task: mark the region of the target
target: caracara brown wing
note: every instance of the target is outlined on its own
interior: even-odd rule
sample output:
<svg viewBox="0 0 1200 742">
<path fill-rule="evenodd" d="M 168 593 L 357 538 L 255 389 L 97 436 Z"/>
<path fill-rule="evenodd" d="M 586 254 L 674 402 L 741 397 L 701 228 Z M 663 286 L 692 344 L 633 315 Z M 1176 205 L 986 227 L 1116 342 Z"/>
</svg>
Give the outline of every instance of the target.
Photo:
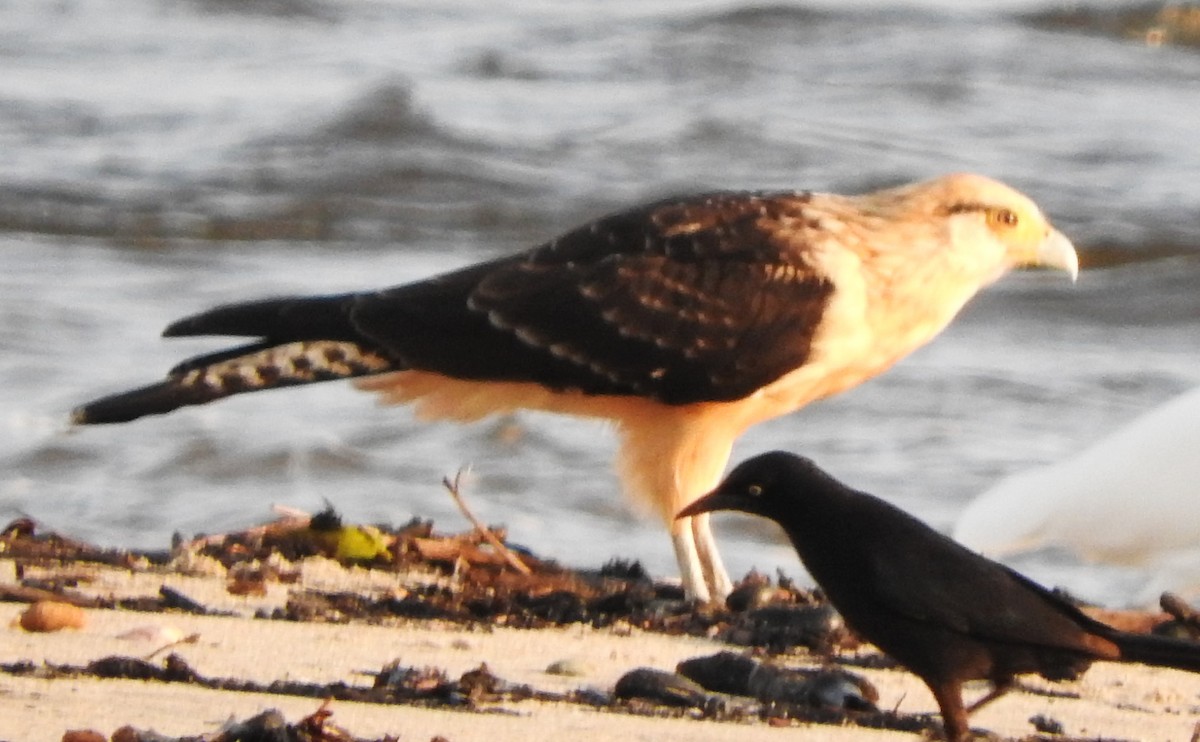
<svg viewBox="0 0 1200 742">
<path fill-rule="evenodd" d="M 407 368 L 435 371 L 459 378 L 537 382 L 557 390 L 573 389 L 593 394 L 637 394 L 673 404 L 741 398 L 804 363 L 832 285 L 803 262 L 803 248 L 785 226 L 790 218 L 801 219 L 806 195 L 788 194 L 716 194 L 660 203 L 605 218 L 571 232 L 525 255 L 476 266 L 432 280 L 357 297 L 349 315 L 356 330 Z"/>
</svg>

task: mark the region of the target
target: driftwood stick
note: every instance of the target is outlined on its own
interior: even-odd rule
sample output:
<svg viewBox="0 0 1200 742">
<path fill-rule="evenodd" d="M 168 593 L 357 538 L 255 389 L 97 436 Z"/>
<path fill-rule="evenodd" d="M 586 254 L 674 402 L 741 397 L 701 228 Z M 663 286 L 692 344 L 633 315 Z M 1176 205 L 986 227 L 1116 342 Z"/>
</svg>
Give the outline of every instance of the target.
<svg viewBox="0 0 1200 742">
<path fill-rule="evenodd" d="M 458 470 L 452 482 L 448 477 L 444 477 L 442 482 L 459 509 L 477 531 L 504 559 L 509 565 L 523 575 L 530 575 L 533 571 L 514 553 L 497 538 L 491 530 L 482 524 L 469 509 L 461 496 L 460 485 L 462 470 Z"/>
</svg>

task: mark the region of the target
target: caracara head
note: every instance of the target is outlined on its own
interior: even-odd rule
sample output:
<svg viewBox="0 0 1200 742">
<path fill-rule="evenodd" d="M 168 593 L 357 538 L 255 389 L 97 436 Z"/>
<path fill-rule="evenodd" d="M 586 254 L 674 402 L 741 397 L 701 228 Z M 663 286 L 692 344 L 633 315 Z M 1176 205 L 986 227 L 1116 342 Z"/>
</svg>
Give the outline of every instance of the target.
<svg viewBox="0 0 1200 742">
<path fill-rule="evenodd" d="M 1072 243 L 1061 233 L 1052 227 L 1043 213 L 1028 197 L 1004 184 L 982 176 L 969 174 L 956 174 L 942 178 L 948 190 L 947 202 L 954 204 L 951 209 L 957 208 L 975 230 L 982 229 L 1003 246 L 1012 267 L 1035 266 L 1065 270 L 1074 281 L 1078 273 L 1078 258 Z"/>
<path fill-rule="evenodd" d="M 1001 182 L 976 174 L 951 174 L 935 179 L 860 196 L 862 210 L 885 216 L 889 221 L 935 227 L 942 239 L 925 241 L 959 253 L 963 263 L 977 267 L 986 274 L 979 277 L 984 284 L 1013 268 L 1042 267 L 1064 270 L 1074 281 L 1078 273 L 1078 258 L 1072 243 L 1050 224 L 1047 218 L 1030 198 Z"/>
</svg>

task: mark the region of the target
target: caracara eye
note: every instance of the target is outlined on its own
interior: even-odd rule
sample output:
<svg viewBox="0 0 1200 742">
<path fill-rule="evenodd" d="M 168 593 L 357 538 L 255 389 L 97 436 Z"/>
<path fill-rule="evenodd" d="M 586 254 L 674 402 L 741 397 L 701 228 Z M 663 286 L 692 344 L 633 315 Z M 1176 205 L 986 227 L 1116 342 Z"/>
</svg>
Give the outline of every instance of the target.
<svg viewBox="0 0 1200 742">
<path fill-rule="evenodd" d="M 753 497 L 760 497 L 763 493 L 763 486 L 756 484 L 752 484 L 747 487 L 747 494 Z"/>
<path fill-rule="evenodd" d="M 992 224 L 1010 227 L 1015 227 L 1018 223 L 1019 219 L 1016 213 L 1006 208 L 997 208 L 988 211 L 989 220 Z"/>
</svg>

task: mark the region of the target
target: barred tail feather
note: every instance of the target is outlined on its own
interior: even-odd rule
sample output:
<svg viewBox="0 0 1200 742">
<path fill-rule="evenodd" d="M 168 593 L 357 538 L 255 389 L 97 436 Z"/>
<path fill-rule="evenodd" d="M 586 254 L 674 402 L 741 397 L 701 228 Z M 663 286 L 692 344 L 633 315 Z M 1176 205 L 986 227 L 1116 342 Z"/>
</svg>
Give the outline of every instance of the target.
<svg viewBox="0 0 1200 742">
<path fill-rule="evenodd" d="M 163 414 L 184 406 L 196 405 L 241 393 L 396 371 L 396 365 L 384 355 L 351 342 L 321 340 L 294 342 L 258 350 L 256 346 L 246 346 L 247 353 L 230 357 L 230 350 L 179 364 L 163 382 L 99 399 L 73 410 L 72 419 L 76 424 L 97 424 L 126 422 L 146 415 Z"/>
</svg>

